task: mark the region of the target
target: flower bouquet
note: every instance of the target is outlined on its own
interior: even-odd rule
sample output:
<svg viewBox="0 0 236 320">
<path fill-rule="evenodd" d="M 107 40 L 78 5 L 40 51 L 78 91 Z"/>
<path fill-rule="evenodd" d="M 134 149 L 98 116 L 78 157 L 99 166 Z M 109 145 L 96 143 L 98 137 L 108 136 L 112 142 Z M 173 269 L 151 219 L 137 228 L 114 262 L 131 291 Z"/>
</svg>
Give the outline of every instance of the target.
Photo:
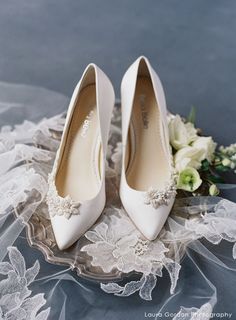
<svg viewBox="0 0 236 320">
<path fill-rule="evenodd" d="M 181 118 L 180 115 L 169 115 L 169 128 L 170 142 L 173 153 L 173 160 L 177 175 L 177 187 L 179 195 L 184 196 L 208 195 L 215 196 L 220 193 L 220 188 L 224 188 L 224 173 L 229 171 L 236 172 L 236 144 L 233 144 L 227 147 L 220 146 L 218 150 L 216 150 L 217 145 L 211 137 L 202 136 L 201 131 L 194 126 L 195 118 L 195 110 L 193 107 L 188 118 L 188 119 Z"/>
</svg>

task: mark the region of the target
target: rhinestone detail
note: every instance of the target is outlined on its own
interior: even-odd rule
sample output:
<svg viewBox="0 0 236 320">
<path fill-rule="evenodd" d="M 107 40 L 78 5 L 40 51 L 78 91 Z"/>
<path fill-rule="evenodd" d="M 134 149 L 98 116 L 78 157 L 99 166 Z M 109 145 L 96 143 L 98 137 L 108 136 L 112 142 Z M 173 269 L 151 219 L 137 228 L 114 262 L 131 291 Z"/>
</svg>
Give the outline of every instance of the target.
<svg viewBox="0 0 236 320">
<path fill-rule="evenodd" d="M 171 198 L 175 196 L 177 192 L 176 191 L 176 175 L 174 171 L 171 176 L 170 182 L 166 184 L 165 188 L 162 190 L 158 190 L 151 187 L 145 194 L 145 198 L 144 202 L 146 205 L 150 205 L 155 209 L 163 205 L 167 206 L 169 203 Z"/>
<path fill-rule="evenodd" d="M 64 197 L 59 196 L 56 188 L 55 183 L 54 174 L 49 174 L 48 179 L 48 181 L 49 187 L 46 199 L 48 206 L 50 216 L 53 217 L 57 215 L 60 216 L 64 216 L 67 220 L 68 218 L 69 220 L 72 215 L 78 215 L 79 211 L 80 203 L 75 203 L 69 195 L 63 198 Z"/>
</svg>

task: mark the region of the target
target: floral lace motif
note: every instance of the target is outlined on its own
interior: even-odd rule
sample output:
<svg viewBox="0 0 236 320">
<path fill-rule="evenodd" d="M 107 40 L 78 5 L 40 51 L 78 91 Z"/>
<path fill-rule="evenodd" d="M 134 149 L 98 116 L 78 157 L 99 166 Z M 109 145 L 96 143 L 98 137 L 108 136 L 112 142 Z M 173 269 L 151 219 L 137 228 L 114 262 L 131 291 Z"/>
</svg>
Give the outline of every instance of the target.
<svg viewBox="0 0 236 320">
<path fill-rule="evenodd" d="M 212 305 L 208 302 L 209 303 L 206 303 L 199 308 L 194 307 L 188 308 L 181 306 L 181 308 L 179 312 L 178 312 L 172 320 L 208 320 L 212 318 L 212 313 L 213 309 Z"/>
<path fill-rule="evenodd" d="M 69 195 L 64 198 L 58 195 L 54 180 L 55 175 L 52 172 L 49 176 L 48 181 L 49 187 L 46 201 L 48 205 L 50 216 L 53 217 L 57 215 L 59 216 L 63 216 L 67 219 L 68 219 L 73 215 L 78 215 L 79 211 L 80 203 L 75 203 L 71 198 Z"/>
<path fill-rule="evenodd" d="M 167 256 L 170 251 L 161 240 L 157 239 L 153 241 L 144 240 L 139 232 L 122 209 L 117 210 L 113 209 L 107 209 L 103 216 L 103 220 L 92 229 L 86 232 L 85 237 L 92 243 L 83 246 L 81 250 L 87 253 L 92 259 L 91 264 L 102 269 L 106 273 L 112 272 L 113 267 L 126 274 L 135 271 L 142 275 L 139 281 L 132 281 L 128 283 L 123 287 L 115 283 L 101 284 L 101 288 L 106 292 L 121 296 L 127 296 L 137 291 L 144 300 L 151 300 L 151 294 L 156 284 L 157 276 L 161 277 L 164 266 L 169 273 L 171 280 L 171 292 L 173 292 L 178 280 L 180 265 Z"/>
<path fill-rule="evenodd" d="M 0 274 L 7 277 L 0 281 L 0 319 L 5 320 L 22 320 L 26 319 L 45 320 L 47 319 L 50 311 L 50 307 L 40 312 L 38 311 L 47 303 L 42 293 L 32 296 L 28 286 L 33 282 L 39 271 L 40 267 L 38 260 L 30 269 L 26 269 L 24 257 L 21 254 L 16 247 L 8 247 L 8 254 L 10 262 L 0 262 Z"/>
<path fill-rule="evenodd" d="M 126 214 L 121 210 L 117 211 L 116 214 L 111 214 L 111 210 L 107 210 L 107 214 L 106 219 L 91 230 L 86 232 L 85 237 L 93 243 L 86 245 L 82 248 L 82 251 L 86 251 L 93 259 L 92 264 L 95 266 L 100 266 L 104 272 L 110 272 L 115 265 L 123 273 L 128 273 L 132 271 L 140 272 L 147 275 L 150 273 L 159 274 L 161 265 L 160 263 L 165 257 L 165 253 L 169 251 L 162 242 L 158 240 L 152 241 L 144 240 L 140 233 L 130 221 Z"/>
</svg>

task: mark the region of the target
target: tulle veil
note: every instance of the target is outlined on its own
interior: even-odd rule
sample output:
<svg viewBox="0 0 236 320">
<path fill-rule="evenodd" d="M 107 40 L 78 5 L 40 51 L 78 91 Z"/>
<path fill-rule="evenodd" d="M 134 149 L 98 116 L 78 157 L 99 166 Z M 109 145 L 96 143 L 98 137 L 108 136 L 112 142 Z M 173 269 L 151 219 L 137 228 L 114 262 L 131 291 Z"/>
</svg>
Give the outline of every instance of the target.
<svg viewBox="0 0 236 320">
<path fill-rule="evenodd" d="M 235 302 L 236 272 L 236 203 L 217 197 L 200 197 L 184 199 L 178 199 L 163 231 L 154 245 L 143 243 L 119 203 L 117 189 L 119 178 L 121 147 L 120 142 L 120 115 L 119 106 L 115 110 L 113 118 L 107 163 L 108 196 L 107 207 L 101 219 L 86 235 L 86 245 L 81 244 L 80 249 L 90 257 L 91 264 L 95 267 L 99 267 L 103 274 L 119 270 L 111 281 L 94 281 L 97 279 L 85 279 L 88 273 L 81 277 L 73 268 L 73 262 L 66 265 L 48 263 L 49 257 L 55 255 L 53 247 L 46 257 L 43 251 L 31 244 L 36 239 L 29 239 L 29 222 L 40 209 L 39 217 L 49 225 L 50 221 L 45 203 L 45 197 L 47 190 L 47 176 L 51 169 L 63 127 L 65 114 L 69 98 L 61 94 L 42 88 L 25 85 L 0 83 L 0 265 L 0 318 L 7 319 L 128 319 L 134 317 L 138 319 L 151 318 L 186 319 L 236 318 Z M 145 251 L 145 257 L 133 249 L 132 243 Z M 116 247 L 117 251 L 104 249 L 109 239 L 109 248 Z M 43 242 L 46 235 L 41 231 Z M 136 262 L 126 257 L 134 257 Z M 128 254 L 124 256 L 124 248 Z"/>
</svg>

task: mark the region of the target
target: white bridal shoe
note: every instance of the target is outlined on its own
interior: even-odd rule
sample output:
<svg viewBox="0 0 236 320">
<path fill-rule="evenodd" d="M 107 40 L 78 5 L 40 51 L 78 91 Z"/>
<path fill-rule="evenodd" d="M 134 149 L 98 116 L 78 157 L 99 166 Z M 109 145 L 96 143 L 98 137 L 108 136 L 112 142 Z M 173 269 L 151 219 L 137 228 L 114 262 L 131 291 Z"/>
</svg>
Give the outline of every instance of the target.
<svg viewBox="0 0 236 320">
<path fill-rule="evenodd" d="M 141 56 L 129 68 L 123 78 L 121 86 L 122 124 L 123 157 L 120 190 L 120 196 L 124 207 L 130 217 L 136 226 L 148 240 L 154 240 L 161 230 L 168 216 L 173 205 L 176 193 L 174 171 L 172 167 L 172 157 L 169 145 L 169 140 L 167 120 L 167 114 L 165 98 L 161 83 L 157 75 L 151 66 L 147 58 Z"/>
<path fill-rule="evenodd" d="M 49 176 L 49 189 L 47 197 L 47 201 L 53 229 L 59 249 L 66 249 L 82 236 L 95 222 L 102 212 L 105 205 L 106 198 L 105 193 L 105 166 L 106 150 L 113 106 L 114 106 L 114 93 L 112 85 L 110 81 L 104 73 L 94 64 L 90 64 L 85 70 L 81 79 L 75 89 L 70 103 L 59 149 L 58 149 L 52 172 Z"/>
</svg>

